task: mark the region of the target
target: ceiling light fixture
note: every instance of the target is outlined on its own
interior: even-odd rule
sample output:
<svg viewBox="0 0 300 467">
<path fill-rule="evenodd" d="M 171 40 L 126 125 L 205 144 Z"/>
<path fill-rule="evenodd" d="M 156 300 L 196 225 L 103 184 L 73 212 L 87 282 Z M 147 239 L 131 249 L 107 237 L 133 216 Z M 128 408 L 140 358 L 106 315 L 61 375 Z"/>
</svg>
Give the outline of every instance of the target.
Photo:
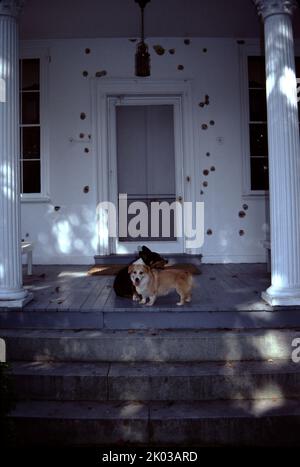
<svg viewBox="0 0 300 467">
<path fill-rule="evenodd" d="M 139 4 L 141 11 L 141 41 L 137 45 L 135 57 L 135 75 L 139 77 L 145 77 L 150 76 L 150 55 L 148 51 L 148 45 L 144 41 L 144 11 L 145 7 L 151 0 L 135 0 L 135 2 Z"/>
</svg>

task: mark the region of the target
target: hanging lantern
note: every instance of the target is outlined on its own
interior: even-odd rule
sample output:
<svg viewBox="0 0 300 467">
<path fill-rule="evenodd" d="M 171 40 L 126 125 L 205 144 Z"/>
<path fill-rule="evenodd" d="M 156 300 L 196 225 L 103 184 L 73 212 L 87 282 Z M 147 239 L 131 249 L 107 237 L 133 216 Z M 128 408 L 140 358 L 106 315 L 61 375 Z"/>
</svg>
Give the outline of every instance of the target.
<svg viewBox="0 0 300 467">
<path fill-rule="evenodd" d="M 137 45 L 135 57 L 135 75 L 139 77 L 145 77 L 150 76 L 150 55 L 148 50 L 148 46 L 144 40 L 144 11 L 146 4 L 150 2 L 150 0 L 135 0 L 139 5 L 141 9 L 141 41 Z"/>
</svg>

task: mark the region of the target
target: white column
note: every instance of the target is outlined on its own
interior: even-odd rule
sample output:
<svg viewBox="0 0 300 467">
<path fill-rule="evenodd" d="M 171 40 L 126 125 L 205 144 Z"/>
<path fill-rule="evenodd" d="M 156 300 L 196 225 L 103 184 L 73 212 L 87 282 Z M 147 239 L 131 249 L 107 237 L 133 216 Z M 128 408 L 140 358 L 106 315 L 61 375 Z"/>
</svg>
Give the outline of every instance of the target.
<svg viewBox="0 0 300 467">
<path fill-rule="evenodd" d="M 0 96 L 0 306 L 21 307 L 28 300 L 27 293 L 23 288 L 22 283 L 20 217 L 19 170 L 19 89 L 18 72 L 19 68 L 18 55 L 18 31 L 17 16 L 22 2 L 15 0 L 1 0 L 0 5 L 0 85 L 1 89 Z"/>
<path fill-rule="evenodd" d="M 261 296 L 272 306 L 291 306 L 300 305 L 300 158 L 299 133 L 293 35 L 291 16 L 294 9 L 297 5 L 296 0 L 254 0 L 258 11 L 264 20 L 265 42 L 266 78 L 268 129 L 269 164 L 270 201 L 271 247 L 271 272 L 272 278 L 271 285 Z"/>
</svg>

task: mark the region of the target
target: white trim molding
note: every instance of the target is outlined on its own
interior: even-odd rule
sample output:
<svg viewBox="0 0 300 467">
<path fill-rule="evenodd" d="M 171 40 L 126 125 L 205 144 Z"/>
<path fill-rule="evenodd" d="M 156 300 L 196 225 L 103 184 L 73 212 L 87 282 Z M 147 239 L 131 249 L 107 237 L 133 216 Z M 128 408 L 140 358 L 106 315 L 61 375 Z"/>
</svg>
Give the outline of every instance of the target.
<svg viewBox="0 0 300 467">
<path fill-rule="evenodd" d="M 108 127 L 109 131 L 108 144 L 109 170 L 110 181 L 109 186 L 110 193 L 109 198 L 117 207 L 118 199 L 117 172 L 117 149 L 116 144 L 117 140 L 116 117 L 116 107 L 121 106 L 168 105 L 173 107 L 174 130 L 175 174 L 176 198 L 184 198 L 184 179 L 183 181 L 184 159 L 183 153 L 184 151 L 182 138 L 183 130 L 182 105 L 182 95 L 170 96 L 142 96 L 125 96 L 121 98 L 115 97 L 108 97 L 108 116 L 109 120 Z M 184 242 L 182 236 L 175 241 L 169 242 L 165 240 L 162 242 L 151 242 L 150 248 L 159 253 L 183 253 L 184 249 Z M 119 242 L 118 237 L 116 241 L 112 241 L 111 248 L 111 252 L 117 254 L 126 249 L 126 253 L 133 253 L 137 251 L 141 241 Z"/>
<path fill-rule="evenodd" d="M 20 53 L 20 59 L 40 59 L 40 119 L 41 143 L 40 150 L 41 184 L 41 193 L 21 193 L 21 203 L 28 202 L 44 202 L 46 203 L 50 201 L 50 183 L 49 166 L 50 162 L 49 143 L 49 116 L 48 112 L 49 106 L 49 67 L 50 53 L 48 48 L 42 45 L 35 44 L 34 46 L 21 46 Z"/>
<path fill-rule="evenodd" d="M 250 118 L 249 106 L 248 73 L 248 56 L 264 56 L 264 50 L 262 50 L 260 42 L 257 40 L 249 40 L 244 44 L 239 45 L 240 88 L 241 114 L 241 123 L 242 167 L 242 181 L 243 197 L 247 197 L 251 198 L 255 197 L 260 198 L 268 196 L 269 190 L 251 190 L 251 168 L 249 124 Z"/>
<path fill-rule="evenodd" d="M 101 202 L 110 200 L 109 161 L 109 98 L 115 97 L 120 98 L 124 97 L 141 101 L 142 97 L 151 100 L 157 98 L 157 102 L 162 99 L 181 98 L 181 113 L 182 143 L 184 155 L 183 159 L 182 176 L 182 187 L 183 199 L 186 201 L 192 201 L 196 200 L 196 193 L 197 187 L 195 174 L 196 170 L 194 149 L 195 119 L 192 118 L 193 114 L 191 99 L 191 81 L 173 80 L 121 79 L 103 79 L 94 81 L 94 88 L 93 95 L 95 96 L 93 108 L 94 120 L 94 127 L 93 132 L 96 136 L 94 143 L 97 165 L 95 172 L 97 176 L 96 184 L 97 188 L 97 204 Z M 109 241 L 108 235 L 99 236 L 98 254 L 103 255 L 111 254 L 113 250 L 112 242 Z M 194 251 L 189 251 L 183 250 L 190 253 L 197 253 Z M 187 175 L 191 176 L 187 181 Z"/>
</svg>

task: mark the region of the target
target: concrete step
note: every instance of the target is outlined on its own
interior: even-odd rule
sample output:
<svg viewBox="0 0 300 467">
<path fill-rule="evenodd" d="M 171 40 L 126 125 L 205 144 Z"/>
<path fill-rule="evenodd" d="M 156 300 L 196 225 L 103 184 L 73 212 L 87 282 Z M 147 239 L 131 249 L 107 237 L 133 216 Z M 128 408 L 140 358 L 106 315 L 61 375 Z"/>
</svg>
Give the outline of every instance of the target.
<svg viewBox="0 0 300 467">
<path fill-rule="evenodd" d="M 0 311 L 0 329 L 44 329 L 48 330 L 63 329 L 70 330 L 87 329 L 99 329 L 103 328 L 103 313 L 95 311 L 91 312 L 67 311 L 56 311 L 39 310 L 33 311 L 21 310 L 13 310 L 9 311 Z"/>
<path fill-rule="evenodd" d="M 174 364 L 158 363 L 138 363 L 134 364 L 114 363 L 68 363 L 34 362 L 15 362 L 11 365 L 17 396 L 21 400 L 27 399 L 44 400 L 94 401 L 117 400 L 146 401 L 150 400 L 169 401 L 175 400 L 186 401 L 239 399 L 296 398 L 300 396 L 300 365 L 281 360 L 265 362 L 179 363 Z"/>
<path fill-rule="evenodd" d="M 146 403 L 130 401 L 120 402 L 50 402 L 32 401 L 19 403 L 11 416 L 15 423 L 15 431 L 20 444 L 28 447 L 34 445 L 76 446 L 127 445 L 165 445 L 230 446 L 299 446 L 300 401 L 284 399 L 271 400 L 267 399 L 258 401 L 176 402 L 150 402 Z"/>
<path fill-rule="evenodd" d="M 300 328 L 300 310 L 286 310 L 268 311 L 264 310 L 254 311 L 232 311 L 233 307 L 224 305 L 222 311 L 210 310 L 208 305 L 189 305 L 181 308 L 172 306 L 158 308 L 142 307 L 128 300 L 128 307 L 115 307 L 110 304 L 102 310 L 83 311 L 67 310 L 30 310 L 30 303 L 24 311 L 0 311 L 0 329 L 60 329 L 73 330 L 88 329 L 92 330 L 103 329 L 121 330 L 134 329 L 214 329 L 239 329 L 246 328 L 257 329 Z"/>
<path fill-rule="evenodd" d="M 7 349 L 7 357 L 8 361 L 107 362 L 186 362 L 260 360 L 277 359 L 290 360 L 293 348 L 292 344 L 294 339 L 300 336 L 300 331 L 294 330 L 270 330 L 211 330 L 196 331 L 184 330 L 113 331 L 105 330 L 101 331 L 31 330 L 1 330 L 0 335 L 5 341 Z"/>
</svg>

